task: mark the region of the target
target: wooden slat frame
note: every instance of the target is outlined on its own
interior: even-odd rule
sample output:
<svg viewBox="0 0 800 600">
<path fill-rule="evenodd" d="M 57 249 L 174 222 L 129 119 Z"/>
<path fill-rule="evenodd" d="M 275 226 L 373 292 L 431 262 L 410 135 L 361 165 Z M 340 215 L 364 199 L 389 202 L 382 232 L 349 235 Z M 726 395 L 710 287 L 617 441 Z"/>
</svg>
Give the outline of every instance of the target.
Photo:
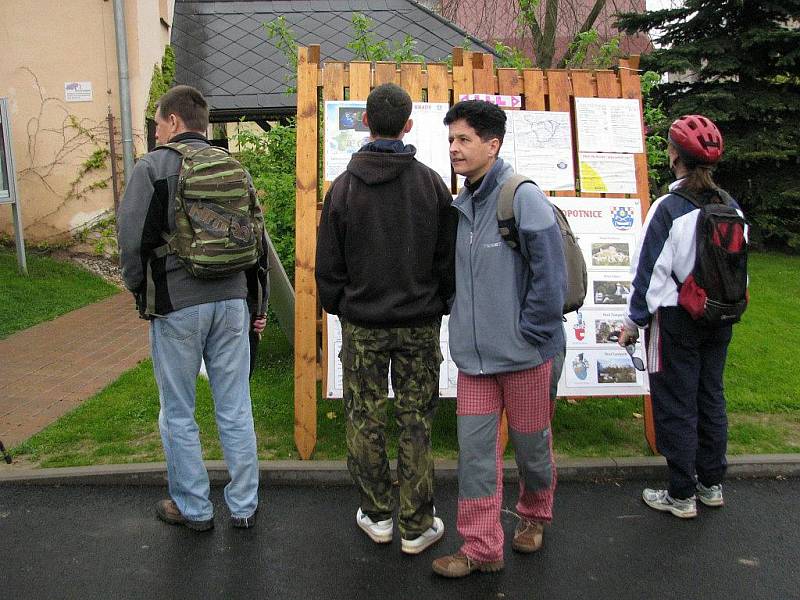
<svg viewBox="0 0 800 600">
<path fill-rule="evenodd" d="M 350 63 L 332 62 L 320 67 L 320 46 L 298 48 L 297 189 L 296 227 L 295 380 L 295 442 L 302 459 L 310 458 L 316 445 L 317 419 L 317 383 L 326 374 L 327 352 L 325 319 L 319 308 L 314 277 L 316 238 L 321 206 L 318 190 L 327 190 L 330 182 L 319 182 L 319 105 L 320 91 L 323 100 L 365 100 L 373 87 L 388 82 L 399 84 L 408 91 L 414 101 L 453 102 L 462 94 L 481 93 L 523 96 L 523 110 L 572 111 L 573 96 L 642 98 L 636 61 L 621 61 L 619 71 L 582 71 L 523 69 L 494 69 L 493 56 L 466 51 L 462 48 L 454 48 L 452 70 L 445 64 L 431 63 L 424 67 L 416 63 L 377 62 L 354 61 Z M 649 205 L 646 155 L 636 155 L 637 195 L 642 203 L 643 219 Z M 652 430 L 652 410 L 648 395 L 645 399 L 646 435 L 651 447 L 655 449 L 655 439 Z M 560 192 L 556 195 L 575 195 L 574 191 Z"/>
</svg>

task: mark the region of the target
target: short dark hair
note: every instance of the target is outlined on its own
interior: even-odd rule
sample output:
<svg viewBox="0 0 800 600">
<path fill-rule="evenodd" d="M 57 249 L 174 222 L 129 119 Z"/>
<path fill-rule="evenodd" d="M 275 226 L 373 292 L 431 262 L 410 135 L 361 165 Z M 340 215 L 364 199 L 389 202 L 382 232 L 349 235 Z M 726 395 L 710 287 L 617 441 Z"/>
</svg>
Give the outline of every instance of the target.
<svg viewBox="0 0 800 600">
<path fill-rule="evenodd" d="M 207 131 L 209 120 L 209 107 L 201 92 L 193 87 L 186 85 L 177 85 L 164 94 L 157 103 L 157 108 L 162 118 L 167 118 L 171 113 L 180 117 L 187 129 L 194 131 L 203 132 Z"/>
<path fill-rule="evenodd" d="M 491 103 L 481 100 L 464 100 L 453 105 L 447 113 L 444 119 L 444 124 L 449 125 L 459 120 L 465 120 L 469 126 L 473 128 L 484 143 L 493 138 L 498 138 L 502 146 L 506 130 L 506 116 L 503 110 Z"/>
<path fill-rule="evenodd" d="M 382 137 L 397 138 L 401 133 L 412 112 L 412 101 L 410 95 L 403 89 L 395 84 L 387 83 L 375 87 L 367 98 L 366 109 L 368 123 L 372 137 Z"/>
</svg>

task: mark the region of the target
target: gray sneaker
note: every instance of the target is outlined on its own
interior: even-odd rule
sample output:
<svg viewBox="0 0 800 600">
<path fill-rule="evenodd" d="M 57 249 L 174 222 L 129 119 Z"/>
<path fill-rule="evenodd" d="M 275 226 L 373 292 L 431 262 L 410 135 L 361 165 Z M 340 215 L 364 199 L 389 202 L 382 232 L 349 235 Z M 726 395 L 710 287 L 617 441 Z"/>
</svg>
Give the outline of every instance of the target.
<svg viewBox="0 0 800 600">
<path fill-rule="evenodd" d="M 652 508 L 661 511 L 670 512 L 674 515 L 680 518 L 693 518 L 697 516 L 696 501 L 696 496 L 685 499 L 676 499 L 671 497 L 667 490 L 658 490 L 647 488 L 643 490 L 642 497 L 645 503 Z"/>
<path fill-rule="evenodd" d="M 696 485 L 696 496 L 704 505 L 714 507 L 719 507 L 724 505 L 724 502 L 721 483 L 707 487 L 698 482 Z"/>
</svg>

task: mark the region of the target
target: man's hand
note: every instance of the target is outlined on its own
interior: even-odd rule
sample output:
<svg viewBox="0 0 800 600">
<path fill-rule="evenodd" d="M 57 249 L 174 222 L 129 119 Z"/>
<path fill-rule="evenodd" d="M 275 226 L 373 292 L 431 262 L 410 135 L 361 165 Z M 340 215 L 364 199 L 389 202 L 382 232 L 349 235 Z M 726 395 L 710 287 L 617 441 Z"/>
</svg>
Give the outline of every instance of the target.
<svg viewBox="0 0 800 600">
<path fill-rule="evenodd" d="M 253 331 L 260 335 L 261 335 L 266 326 L 267 320 L 266 315 L 256 315 L 252 321 L 252 327 Z"/>
<path fill-rule="evenodd" d="M 626 315 L 623 329 L 619 337 L 618 344 L 623 347 L 633 344 L 635 344 L 639 337 L 639 327 L 630 319 Z"/>
</svg>

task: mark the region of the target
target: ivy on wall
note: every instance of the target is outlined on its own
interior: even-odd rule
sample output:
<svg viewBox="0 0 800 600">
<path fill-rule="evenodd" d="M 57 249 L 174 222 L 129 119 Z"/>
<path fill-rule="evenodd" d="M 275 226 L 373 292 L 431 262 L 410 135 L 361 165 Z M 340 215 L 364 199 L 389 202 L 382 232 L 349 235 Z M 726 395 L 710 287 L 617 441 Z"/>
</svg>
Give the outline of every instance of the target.
<svg viewBox="0 0 800 600">
<path fill-rule="evenodd" d="M 175 56 L 174 51 L 169 44 L 165 48 L 161 63 L 154 65 L 149 94 L 148 102 L 145 115 L 147 119 L 154 119 L 157 101 L 173 86 L 175 75 Z"/>
</svg>

